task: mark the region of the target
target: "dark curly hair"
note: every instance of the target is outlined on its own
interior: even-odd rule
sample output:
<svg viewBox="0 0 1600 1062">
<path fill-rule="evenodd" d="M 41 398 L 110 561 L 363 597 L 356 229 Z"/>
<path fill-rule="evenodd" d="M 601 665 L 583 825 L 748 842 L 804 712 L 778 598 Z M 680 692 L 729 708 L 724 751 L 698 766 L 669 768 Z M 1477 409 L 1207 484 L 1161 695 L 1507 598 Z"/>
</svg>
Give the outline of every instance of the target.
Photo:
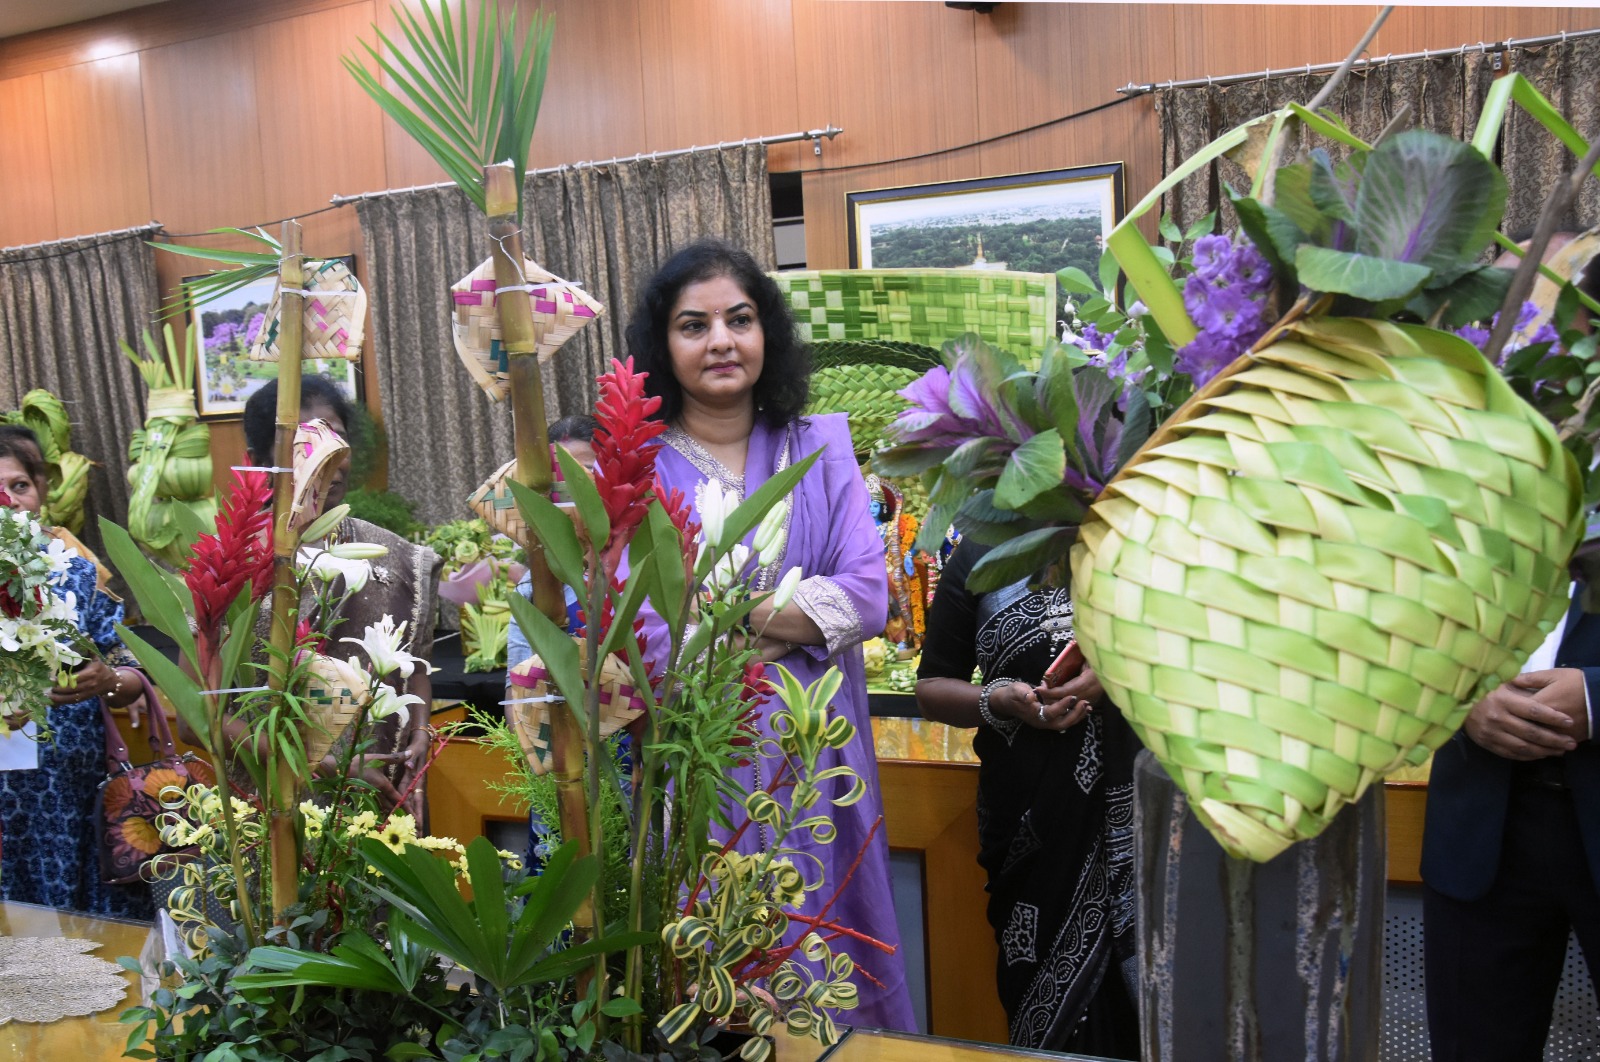
<svg viewBox="0 0 1600 1062">
<path fill-rule="evenodd" d="M 253 393 L 246 402 L 243 415 L 243 427 L 247 449 L 252 461 L 271 465 L 276 428 L 277 382 L 275 378 Z M 354 429 L 355 414 L 352 405 L 334 381 L 322 374 L 305 374 L 301 381 L 301 412 L 319 404 L 328 406 L 350 431 Z"/>
<path fill-rule="evenodd" d="M 680 416 L 683 399 L 681 385 L 673 374 L 667 340 L 670 313 L 685 288 L 692 284 L 725 276 L 735 282 L 755 304 L 764 337 L 764 367 L 753 389 L 757 417 L 772 426 L 781 426 L 799 417 L 807 404 L 811 366 L 809 349 L 800 341 L 790 309 L 779 288 L 748 252 L 721 240 L 703 239 L 679 250 L 650 278 L 636 306 L 626 331 L 627 347 L 638 371 L 648 372 L 646 392 L 663 400 L 658 418 L 671 424 Z"/>
<path fill-rule="evenodd" d="M 0 426 L 0 458 L 12 458 L 20 465 L 29 477 L 34 480 L 41 497 L 48 491 L 48 467 L 43 458 L 41 446 L 35 431 L 23 425 L 5 424 Z"/>
</svg>

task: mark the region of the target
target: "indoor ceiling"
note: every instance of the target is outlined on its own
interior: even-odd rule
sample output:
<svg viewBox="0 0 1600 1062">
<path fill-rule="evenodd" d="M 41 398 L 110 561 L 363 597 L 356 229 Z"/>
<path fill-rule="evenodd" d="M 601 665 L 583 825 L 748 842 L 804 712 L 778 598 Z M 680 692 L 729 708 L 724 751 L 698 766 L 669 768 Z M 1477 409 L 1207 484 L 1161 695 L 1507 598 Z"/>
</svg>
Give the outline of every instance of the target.
<svg viewBox="0 0 1600 1062">
<path fill-rule="evenodd" d="M 0 0 L 0 39 L 38 30 L 82 21 L 125 10 L 159 2 L 161 0 Z"/>
</svg>

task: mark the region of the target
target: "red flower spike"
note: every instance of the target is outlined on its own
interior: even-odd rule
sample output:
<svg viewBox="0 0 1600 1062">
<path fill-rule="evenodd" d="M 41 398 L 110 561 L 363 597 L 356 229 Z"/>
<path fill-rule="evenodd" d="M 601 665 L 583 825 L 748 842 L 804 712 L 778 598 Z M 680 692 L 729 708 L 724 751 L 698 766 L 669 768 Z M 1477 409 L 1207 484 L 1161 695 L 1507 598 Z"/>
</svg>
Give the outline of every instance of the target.
<svg viewBox="0 0 1600 1062">
<path fill-rule="evenodd" d="M 765 663 L 755 659 L 745 666 L 741 679 L 740 701 L 747 706 L 740 716 L 737 735 L 729 743 L 735 747 L 753 747 L 760 738 L 759 721 L 762 707 L 767 696 L 774 692 L 774 687 L 765 677 Z M 740 759 L 737 765 L 741 767 L 749 766 L 750 760 Z"/>
<path fill-rule="evenodd" d="M 698 539 L 701 529 L 701 523 L 692 519 L 692 508 L 684 492 L 676 488 L 667 490 L 658 477 L 655 482 L 655 494 L 678 532 L 680 547 L 684 561 L 686 585 L 694 585 L 694 572 L 698 555 Z"/>
<path fill-rule="evenodd" d="M 598 427 L 593 444 L 596 456 L 595 482 L 610 523 L 610 533 L 600 553 L 608 578 L 616 572 L 622 552 L 643 519 L 654 478 L 656 457 L 662 444 L 651 441 L 665 430 L 665 424 L 651 419 L 660 409 L 661 398 L 645 396 L 644 383 L 648 373 L 635 373 L 631 357 L 625 362 L 612 360 L 612 371 L 598 377 L 600 396 L 596 408 Z"/>
<path fill-rule="evenodd" d="M 218 514 L 215 534 L 202 535 L 195 543 L 190 567 L 183 576 L 194 601 L 199 655 L 204 663 L 220 644 L 219 633 L 229 607 L 248 584 L 252 600 L 259 600 L 270 588 L 274 563 L 270 509 L 271 487 L 267 474 L 257 472 L 243 473 L 235 471 L 227 499 Z"/>
</svg>

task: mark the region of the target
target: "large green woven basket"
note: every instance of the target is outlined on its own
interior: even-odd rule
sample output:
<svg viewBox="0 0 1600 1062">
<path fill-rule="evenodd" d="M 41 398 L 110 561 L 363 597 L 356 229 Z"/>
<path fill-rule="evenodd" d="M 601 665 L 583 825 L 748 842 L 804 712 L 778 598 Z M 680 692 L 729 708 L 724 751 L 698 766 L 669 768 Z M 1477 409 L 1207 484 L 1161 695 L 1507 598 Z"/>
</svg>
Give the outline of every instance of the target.
<svg viewBox="0 0 1600 1062">
<path fill-rule="evenodd" d="M 1430 329 L 1369 321 L 1324 319 L 1299 322 L 1278 333 L 1212 381 L 1135 456 L 1095 502 L 1071 556 L 1077 632 L 1090 662 L 1139 735 L 1190 798 L 1192 809 L 1230 853 L 1263 861 L 1317 832 L 1386 772 L 1442 745 L 1481 696 L 1512 675 L 1563 614 L 1581 501 L 1578 470 L 1550 427 L 1466 341 Z"/>
</svg>

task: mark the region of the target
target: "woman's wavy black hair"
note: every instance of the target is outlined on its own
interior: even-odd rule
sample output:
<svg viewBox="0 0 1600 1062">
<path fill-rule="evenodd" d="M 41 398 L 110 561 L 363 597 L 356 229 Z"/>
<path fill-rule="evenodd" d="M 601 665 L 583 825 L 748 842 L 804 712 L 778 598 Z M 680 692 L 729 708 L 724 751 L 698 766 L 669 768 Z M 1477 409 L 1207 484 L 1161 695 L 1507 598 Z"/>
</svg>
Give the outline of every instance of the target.
<svg viewBox="0 0 1600 1062">
<path fill-rule="evenodd" d="M 648 372 L 646 392 L 663 400 L 657 417 L 669 424 L 677 420 L 682 408 L 682 388 L 672 371 L 667 339 L 670 312 L 686 286 L 722 276 L 733 280 L 754 303 L 764 334 L 764 364 L 753 391 L 758 418 L 772 426 L 781 426 L 799 417 L 807 404 L 811 366 L 809 349 L 800 341 L 790 309 L 779 288 L 748 252 L 720 240 L 702 239 L 676 252 L 648 282 L 635 308 L 626 331 L 627 347 L 638 371 Z"/>
<path fill-rule="evenodd" d="M 34 482 L 42 498 L 48 491 L 48 467 L 42 456 L 42 448 L 36 433 L 25 425 L 0 425 L 0 458 L 13 458 Z"/>
<path fill-rule="evenodd" d="M 243 414 L 243 427 L 247 449 L 252 460 L 262 464 L 271 464 L 276 431 L 277 382 L 274 378 L 252 394 L 246 402 Z M 333 380 L 323 374 L 305 374 L 301 381 L 301 413 L 319 404 L 327 406 L 344 424 L 347 432 L 353 430 L 355 417 L 352 405 Z"/>
</svg>

